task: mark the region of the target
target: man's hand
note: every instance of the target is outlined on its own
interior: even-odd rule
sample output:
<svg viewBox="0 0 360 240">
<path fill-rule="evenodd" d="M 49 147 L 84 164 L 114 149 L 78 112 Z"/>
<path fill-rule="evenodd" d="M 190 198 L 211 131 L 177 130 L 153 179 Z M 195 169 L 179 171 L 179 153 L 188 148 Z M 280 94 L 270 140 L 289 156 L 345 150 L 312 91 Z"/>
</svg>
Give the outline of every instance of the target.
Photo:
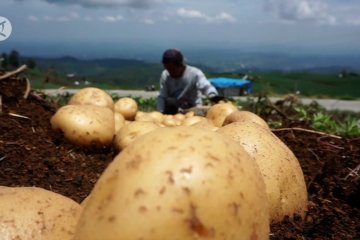
<svg viewBox="0 0 360 240">
<path fill-rule="evenodd" d="M 215 103 L 215 104 L 223 100 L 225 100 L 225 97 L 217 95 L 209 97 L 209 99 L 211 103 Z"/>
</svg>

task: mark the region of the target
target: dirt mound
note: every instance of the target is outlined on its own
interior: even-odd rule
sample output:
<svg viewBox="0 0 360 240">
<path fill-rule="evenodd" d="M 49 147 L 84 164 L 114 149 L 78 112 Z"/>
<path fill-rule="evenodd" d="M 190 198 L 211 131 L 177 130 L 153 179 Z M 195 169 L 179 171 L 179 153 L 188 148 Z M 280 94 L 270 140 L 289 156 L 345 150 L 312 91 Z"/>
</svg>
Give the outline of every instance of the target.
<svg viewBox="0 0 360 240">
<path fill-rule="evenodd" d="M 2 100 L 0 119 L 0 185 L 9 186 L 38 186 L 61 194 L 80 202 L 88 195 L 99 176 L 113 158 L 115 153 L 111 148 L 94 151 L 89 149 L 74 146 L 66 141 L 61 134 L 52 131 L 50 124 L 50 118 L 56 110 L 57 106 L 40 93 L 33 91 L 25 98 L 26 80 L 10 79 L 0 80 L 0 93 Z M 304 173 L 309 195 L 309 210 L 305 218 L 287 219 L 280 223 L 271 225 L 271 239 L 360 239 L 359 180 L 360 148 L 360 138 L 353 139 L 339 138 L 298 130 L 286 130 L 273 132 L 286 143 L 298 158 Z M 297 126 L 293 122 L 292 127 Z"/>
</svg>

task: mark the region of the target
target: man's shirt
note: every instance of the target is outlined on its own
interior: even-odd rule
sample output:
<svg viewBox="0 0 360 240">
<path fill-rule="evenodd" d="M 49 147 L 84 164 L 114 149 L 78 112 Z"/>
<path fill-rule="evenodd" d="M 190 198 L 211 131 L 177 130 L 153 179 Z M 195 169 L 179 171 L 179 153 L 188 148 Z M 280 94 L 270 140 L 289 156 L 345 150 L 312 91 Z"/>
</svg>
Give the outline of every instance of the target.
<svg viewBox="0 0 360 240">
<path fill-rule="evenodd" d="M 165 103 L 167 98 L 172 98 L 176 100 L 178 107 L 183 108 L 188 108 L 203 104 L 202 103 L 202 95 L 210 97 L 218 94 L 216 89 L 207 79 L 204 74 L 201 70 L 197 68 L 192 66 L 186 65 L 186 67 L 182 77 L 174 79 L 170 75 L 167 70 L 164 70 L 161 75 L 160 82 L 160 90 L 157 103 L 157 110 L 161 112 L 165 111 Z"/>
</svg>

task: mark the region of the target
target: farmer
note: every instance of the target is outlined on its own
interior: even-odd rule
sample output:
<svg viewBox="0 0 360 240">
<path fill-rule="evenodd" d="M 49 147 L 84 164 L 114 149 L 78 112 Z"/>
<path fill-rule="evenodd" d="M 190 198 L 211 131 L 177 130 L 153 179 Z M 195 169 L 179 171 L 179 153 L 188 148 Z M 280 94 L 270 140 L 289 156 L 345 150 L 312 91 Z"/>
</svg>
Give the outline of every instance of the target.
<svg viewBox="0 0 360 240">
<path fill-rule="evenodd" d="M 202 104 L 202 96 L 205 95 L 211 100 L 217 97 L 218 93 L 214 86 L 209 82 L 202 71 L 195 67 L 185 64 L 183 54 L 177 49 L 168 49 L 163 53 L 162 62 L 165 69 L 162 72 L 160 80 L 160 90 L 157 102 L 157 111 L 167 114 L 175 114 L 181 109 L 187 109 Z"/>
</svg>

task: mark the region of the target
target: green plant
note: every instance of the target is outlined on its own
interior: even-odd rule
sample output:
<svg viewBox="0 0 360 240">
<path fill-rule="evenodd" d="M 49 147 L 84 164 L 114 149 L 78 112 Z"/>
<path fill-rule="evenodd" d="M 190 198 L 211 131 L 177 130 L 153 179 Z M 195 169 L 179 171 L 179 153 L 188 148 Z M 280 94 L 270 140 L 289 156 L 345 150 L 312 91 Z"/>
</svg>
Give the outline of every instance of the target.
<svg viewBox="0 0 360 240">
<path fill-rule="evenodd" d="M 157 110 L 156 109 L 156 98 L 154 97 L 147 98 L 139 97 L 133 97 L 133 98 L 138 104 L 140 112 L 141 111 L 149 112 Z"/>
<path fill-rule="evenodd" d="M 317 130 L 329 132 L 333 133 L 336 132 L 337 126 L 336 122 L 327 114 L 326 113 L 318 112 L 313 115 L 310 122 L 310 126 L 315 129 Z"/>
<path fill-rule="evenodd" d="M 313 109 L 307 108 L 302 106 L 294 108 L 299 114 L 299 120 L 302 120 L 308 122 L 310 127 L 316 130 L 323 131 L 323 132 L 335 134 L 343 136 L 351 137 L 360 136 L 360 131 L 359 120 L 356 118 L 351 116 L 347 116 L 344 118 L 335 120 L 334 117 L 323 111 L 317 112 L 312 111 Z"/>
</svg>

